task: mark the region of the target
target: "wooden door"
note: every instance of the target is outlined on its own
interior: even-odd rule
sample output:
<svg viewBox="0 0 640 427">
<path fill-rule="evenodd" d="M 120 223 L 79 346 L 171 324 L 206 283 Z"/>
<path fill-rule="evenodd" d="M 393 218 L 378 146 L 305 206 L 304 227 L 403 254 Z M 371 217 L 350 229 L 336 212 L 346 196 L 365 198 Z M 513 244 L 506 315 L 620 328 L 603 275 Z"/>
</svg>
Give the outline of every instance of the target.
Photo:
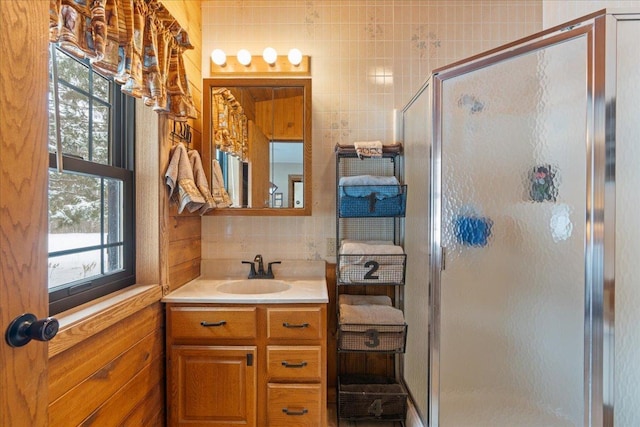
<svg viewBox="0 0 640 427">
<path fill-rule="evenodd" d="M 10 322 L 21 313 L 30 312 L 40 318 L 46 317 L 48 310 L 47 275 L 47 179 L 48 174 L 47 123 L 48 1 L 0 0 L 0 142 L 0 327 L 3 337 L 0 347 L 0 426 L 47 426 L 47 344 L 37 341 L 15 348 L 8 345 L 4 336 Z"/>
<path fill-rule="evenodd" d="M 257 394 L 256 346 L 209 346 L 175 345 L 171 347 L 170 396 L 168 404 L 169 416 L 169 425 L 174 426 L 188 425 L 193 427 L 204 426 L 229 427 L 236 426 L 256 426 Z"/>
</svg>

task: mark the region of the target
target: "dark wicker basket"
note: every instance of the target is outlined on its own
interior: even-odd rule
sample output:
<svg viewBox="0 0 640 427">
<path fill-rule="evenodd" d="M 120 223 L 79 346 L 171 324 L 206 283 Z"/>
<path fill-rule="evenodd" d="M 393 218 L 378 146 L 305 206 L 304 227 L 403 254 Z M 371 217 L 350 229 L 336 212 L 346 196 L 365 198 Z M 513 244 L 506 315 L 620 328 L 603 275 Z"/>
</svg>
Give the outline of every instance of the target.
<svg viewBox="0 0 640 427">
<path fill-rule="evenodd" d="M 338 415 L 340 419 L 353 420 L 369 420 L 405 421 L 407 411 L 407 393 L 402 384 L 398 383 L 393 379 L 370 376 L 349 376 L 339 378 L 338 409 Z"/>
</svg>

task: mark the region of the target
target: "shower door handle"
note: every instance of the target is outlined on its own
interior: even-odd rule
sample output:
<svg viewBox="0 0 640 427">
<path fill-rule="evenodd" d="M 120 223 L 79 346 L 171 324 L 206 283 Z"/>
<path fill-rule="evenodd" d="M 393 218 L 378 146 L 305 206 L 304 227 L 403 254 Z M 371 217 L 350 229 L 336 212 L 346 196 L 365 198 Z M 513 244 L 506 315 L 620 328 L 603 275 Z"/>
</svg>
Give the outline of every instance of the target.
<svg viewBox="0 0 640 427">
<path fill-rule="evenodd" d="M 441 247 L 441 263 L 440 267 L 441 271 L 444 271 L 446 267 L 446 254 L 447 248 L 445 247 Z"/>
</svg>

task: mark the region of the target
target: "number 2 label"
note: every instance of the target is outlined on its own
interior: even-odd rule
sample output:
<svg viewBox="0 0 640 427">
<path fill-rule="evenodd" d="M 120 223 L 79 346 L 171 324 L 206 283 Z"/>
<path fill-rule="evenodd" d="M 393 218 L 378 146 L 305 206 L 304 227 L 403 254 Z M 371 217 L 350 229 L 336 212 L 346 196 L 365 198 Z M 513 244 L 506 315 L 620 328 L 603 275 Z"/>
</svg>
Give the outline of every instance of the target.
<svg viewBox="0 0 640 427">
<path fill-rule="evenodd" d="M 365 268 L 370 268 L 370 270 L 364 275 L 364 279 L 379 279 L 379 275 L 373 275 L 378 271 L 379 267 L 379 263 L 375 261 L 367 261 L 364 265 Z"/>
</svg>

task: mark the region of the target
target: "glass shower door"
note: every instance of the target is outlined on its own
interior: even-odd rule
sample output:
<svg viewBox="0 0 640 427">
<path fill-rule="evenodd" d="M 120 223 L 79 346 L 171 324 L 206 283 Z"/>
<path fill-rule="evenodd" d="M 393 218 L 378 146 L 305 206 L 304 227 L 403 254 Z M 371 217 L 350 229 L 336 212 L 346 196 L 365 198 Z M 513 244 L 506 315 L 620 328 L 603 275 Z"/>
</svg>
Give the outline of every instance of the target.
<svg viewBox="0 0 640 427">
<path fill-rule="evenodd" d="M 441 71 L 436 77 L 436 108 L 440 113 L 435 149 L 441 160 L 434 194 L 439 201 L 433 233 L 442 251 L 443 264 L 436 281 L 439 323 L 436 364 L 432 387 L 437 388 L 433 425 L 445 427 L 486 426 L 584 426 L 585 328 L 585 253 L 588 167 L 589 33 L 584 31 L 577 36 L 538 41 L 526 48 L 493 56 L 483 61 Z"/>
</svg>

